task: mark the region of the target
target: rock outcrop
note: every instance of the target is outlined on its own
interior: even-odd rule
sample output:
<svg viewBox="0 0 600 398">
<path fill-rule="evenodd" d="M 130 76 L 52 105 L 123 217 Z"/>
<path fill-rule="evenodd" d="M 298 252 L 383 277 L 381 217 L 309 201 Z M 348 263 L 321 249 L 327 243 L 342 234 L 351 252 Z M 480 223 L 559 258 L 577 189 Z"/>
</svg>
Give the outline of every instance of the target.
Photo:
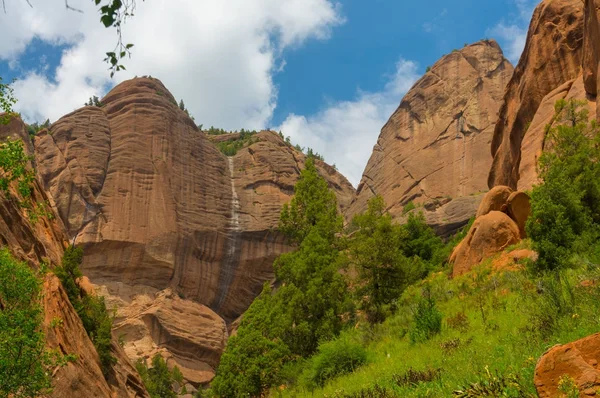
<svg viewBox="0 0 600 398">
<path fill-rule="evenodd" d="M 524 192 L 515 191 L 505 186 L 497 186 L 488 192 L 484 197 L 477 211 L 477 217 L 466 236 L 455 248 L 449 260 L 453 267 L 453 277 L 459 276 L 466 273 L 485 259 L 504 250 L 509 246 L 517 243 L 526 236 L 525 225 L 530 212 L 529 198 Z"/>
<path fill-rule="evenodd" d="M 190 370 L 191 380 L 204 382 L 214 369 L 221 347 L 191 334 L 178 334 L 177 311 L 186 307 L 193 313 L 192 318 L 183 317 L 188 323 L 200 322 L 207 335 L 222 335 L 222 319 L 229 323 L 243 313 L 261 290 L 263 283 L 273 278 L 272 262 L 280 254 L 292 249 L 276 230 L 280 209 L 290 198 L 306 156 L 287 145 L 275 132 L 262 132 L 253 137 L 251 144 L 230 157 L 223 155 L 197 127 L 187 114 L 179 109 L 174 98 L 158 79 L 137 78 L 118 85 L 103 98 L 101 107 L 87 106 L 63 117 L 35 139 L 36 160 L 40 179 L 54 201 L 57 212 L 65 224 L 71 241 L 84 247 L 83 273 L 107 296 L 108 301 L 118 305 L 118 317 L 136 322 L 146 319 L 134 334 L 125 335 L 126 347 L 144 339 L 141 333 L 151 337 L 156 347 L 169 352 L 180 368 Z M 337 194 L 341 208 L 346 208 L 355 191 L 346 179 L 325 163 L 317 162 L 317 167 Z M 167 289 L 185 300 L 168 302 L 178 304 L 176 309 L 162 300 L 161 291 Z M 163 308 L 154 317 L 151 325 L 147 322 L 149 308 Z M 199 354 L 183 353 L 180 347 L 188 343 Z M 152 350 L 143 350 L 131 357 L 147 357 Z"/>
<path fill-rule="evenodd" d="M 412 202 L 437 209 L 436 203 L 487 191 L 487 175 L 492 159 L 489 148 L 504 90 L 512 74 L 513 68 L 495 41 L 480 41 L 444 56 L 415 84 L 402 100 L 399 107 L 384 126 L 365 170 L 356 195 L 347 213 L 348 218 L 366 209 L 367 201 L 375 195 L 382 195 L 392 216 L 400 218 L 404 206 Z M 474 214 L 465 214 L 458 224 L 464 225 Z M 470 205 L 473 211 L 477 206 Z"/>
<path fill-rule="evenodd" d="M 92 343 L 58 279 L 49 273 L 43 284 L 44 329 L 48 347 L 64 354 L 75 354 L 77 359 L 53 370 L 52 381 L 53 386 L 52 397 L 72 397 L 76 396 L 97 397 L 149 397 L 137 373 L 119 346 L 113 338 L 113 354 L 117 360 L 107 381 L 101 372 L 99 358 Z M 60 264 L 64 249 L 69 242 L 61 219 L 52 212 L 52 198 L 48 197 L 37 181 L 33 181 L 32 200 L 36 204 L 48 203 L 48 208 L 42 213 L 33 218 L 18 204 L 16 190 L 7 198 L 3 193 L 0 202 L 0 239 L 3 247 L 7 247 L 17 258 L 28 263 L 32 268 L 37 269 L 43 261 L 50 267 Z M 14 118 L 6 125 L 0 125 L 0 141 L 9 138 L 23 140 L 26 154 L 33 155 L 33 147 L 22 120 Z"/>
<path fill-rule="evenodd" d="M 561 378 L 567 376 L 573 379 L 582 397 L 596 397 L 600 392 L 600 371 L 598 367 L 600 359 L 600 333 L 592 335 L 568 344 L 554 346 L 541 356 L 536 366 L 534 380 L 539 398 L 551 398 L 561 396 L 559 389 L 559 382 Z"/>
<path fill-rule="evenodd" d="M 544 101 L 546 96 L 564 84 L 575 79 L 581 74 L 583 36 L 584 38 L 584 9 L 582 0 L 544 0 L 535 9 L 529 29 L 525 49 L 508 85 L 493 136 L 491 151 L 494 159 L 487 182 L 490 188 L 499 185 L 505 185 L 514 189 L 518 187 L 520 163 L 527 156 L 534 159 L 541 137 L 524 139 L 534 125 L 534 119 L 540 105 L 544 102 L 543 112 L 536 122 L 536 127 L 546 121 L 555 98 L 569 89 L 564 87 Z M 526 167 L 531 168 L 531 164 L 535 165 L 535 160 L 528 160 Z M 532 149 L 532 141 L 538 142 Z"/>
</svg>

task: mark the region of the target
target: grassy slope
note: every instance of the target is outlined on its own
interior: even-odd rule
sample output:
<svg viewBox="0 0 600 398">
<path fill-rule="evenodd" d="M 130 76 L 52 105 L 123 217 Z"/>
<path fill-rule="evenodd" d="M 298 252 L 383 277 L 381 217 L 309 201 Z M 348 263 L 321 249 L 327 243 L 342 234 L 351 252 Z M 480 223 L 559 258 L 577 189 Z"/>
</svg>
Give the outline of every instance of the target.
<svg viewBox="0 0 600 398">
<path fill-rule="evenodd" d="M 517 374 L 526 392 L 534 394 L 533 374 L 537 359 L 551 346 L 572 341 L 600 330 L 600 320 L 597 314 L 600 307 L 600 288 L 583 288 L 578 285 L 583 280 L 600 280 L 600 273 L 595 269 L 570 270 L 565 275 L 574 289 L 575 305 L 562 316 L 557 316 L 558 324 L 554 329 L 540 330 L 536 316 L 545 308 L 537 288 L 539 282 L 525 271 L 497 273 L 489 273 L 490 259 L 476 271 L 463 277 L 451 280 L 441 273 L 431 276 L 427 281 L 407 290 L 401 299 L 399 312 L 381 325 L 371 329 L 366 325 L 359 325 L 350 333 L 368 349 L 369 363 L 351 373 L 332 380 L 322 388 L 313 391 L 297 386 L 272 391 L 272 396 L 317 397 L 341 397 L 362 392 L 376 384 L 387 389 L 391 396 L 413 397 L 436 397 L 451 396 L 454 391 L 471 383 L 488 379 L 486 368 L 493 374 Z M 412 321 L 412 310 L 425 285 L 429 285 L 444 319 L 442 333 L 425 343 L 411 344 L 408 334 Z M 440 377 L 434 381 L 402 386 L 394 382 L 394 376 L 404 374 L 411 368 L 416 370 L 441 369 Z M 459 331 L 448 326 L 448 319 L 461 312 L 467 315 L 469 326 Z M 452 345 L 459 345 L 455 348 L 444 348 Z"/>
</svg>

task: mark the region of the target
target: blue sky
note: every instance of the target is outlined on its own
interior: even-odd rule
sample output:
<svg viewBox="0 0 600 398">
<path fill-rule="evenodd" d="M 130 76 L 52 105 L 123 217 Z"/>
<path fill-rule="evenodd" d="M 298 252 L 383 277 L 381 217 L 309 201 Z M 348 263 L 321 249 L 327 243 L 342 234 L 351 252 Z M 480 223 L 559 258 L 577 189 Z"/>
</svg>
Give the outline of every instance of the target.
<svg viewBox="0 0 600 398">
<path fill-rule="evenodd" d="M 60 0 L 31 0 L 32 9 L 22 0 L 7 1 L 7 14 L 0 13 L 0 76 L 5 80 L 18 78 L 14 86 L 19 101 L 17 108 L 28 121 L 56 119 L 80 106 L 92 95 L 102 96 L 114 84 L 137 75 L 150 75 L 160 78 L 177 98 L 182 98 L 198 123 L 232 129 L 269 127 L 280 130 L 302 146 L 309 146 L 321 153 L 356 185 L 381 128 L 412 84 L 424 73 L 426 67 L 453 49 L 486 38 L 496 38 L 510 60 L 516 63 L 524 44 L 527 25 L 536 2 L 532 0 L 444 0 L 414 1 L 392 0 L 212 0 L 147 0 L 138 4 L 135 17 L 127 23 L 124 33 L 127 41 L 135 43 L 133 58 L 126 63 L 128 70 L 111 80 L 102 61 L 104 52 L 111 50 L 115 40 L 114 32 L 101 28 L 92 0 L 70 0 L 71 4 L 83 10 L 83 14 L 65 11 Z"/>
</svg>

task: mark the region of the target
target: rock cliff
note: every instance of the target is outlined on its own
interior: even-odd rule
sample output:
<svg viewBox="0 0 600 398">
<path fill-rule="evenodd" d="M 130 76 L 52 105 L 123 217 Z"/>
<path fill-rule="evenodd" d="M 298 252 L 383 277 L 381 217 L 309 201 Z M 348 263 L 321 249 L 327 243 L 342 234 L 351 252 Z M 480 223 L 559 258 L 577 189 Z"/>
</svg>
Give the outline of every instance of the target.
<svg viewBox="0 0 600 398">
<path fill-rule="evenodd" d="M 504 185 L 517 189 L 521 171 L 522 177 L 528 181 L 523 184 L 527 188 L 535 179 L 534 172 L 536 160 L 540 150 L 544 125 L 552 117 L 554 101 L 569 93 L 570 88 L 568 82 L 578 79 L 582 70 L 582 48 L 584 40 L 584 2 L 580 0 L 544 0 L 535 9 L 527 36 L 526 44 L 521 58 L 507 87 L 499 118 L 494 130 L 491 151 L 494 158 L 488 180 L 489 187 Z"/>
<path fill-rule="evenodd" d="M 114 338 L 112 350 L 117 360 L 107 381 L 102 374 L 99 357 L 78 316 L 59 281 L 53 274 L 49 273 L 46 277 L 43 286 L 44 328 L 48 347 L 64 354 L 76 354 L 76 360 L 54 370 L 52 379 L 54 388 L 50 396 L 55 397 L 72 397 L 76 396 L 97 397 L 149 397 L 137 373 Z M 16 191 L 8 198 L 3 196 L 0 202 L 0 238 L 3 247 L 7 247 L 19 259 L 27 262 L 32 268 L 37 269 L 43 261 L 50 267 L 60 264 L 62 255 L 68 241 L 62 221 L 48 208 L 44 214 L 32 219 L 16 200 Z M 0 125 L 0 141 L 9 138 L 23 140 L 26 154 L 33 155 L 33 146 L 21 119 L 13 118 L 8 125 Z M 52 198 L 47 195 L 38 182 L 34 180 L 32 194 L 33 202 L 52 204 Z M 55 319 L 61 319 L 60 324 L 52 324 Z"/>
<path fill-rule="evenodd" d="M 513 68 L 494 40 L 478 42 L 446 55 L 433 65 L 405 96 L 397 109 L 382 129 L 372 155 L 366 167 L 355 197 L 347 213 L 349 218 L 357 213 L 365 210 L 367 201 L 376 194 L 383 196 L 391 214 L 395 217 L 401 216 L 403 207 L 411 201 L 425 206 L 426 212 L 434 211 L 450 199 L 474 195 L 487 191 L 487 173 L 492 161 L 489 148 L 504 90 L 512 74 Z M 464 224 L 476 211 L 479 199 L 473 196 L 461 205 L 470 211 L 453 212 L 462 216 L 452 221 L 453 229 Z"/>
<path fill-rule="evenodd" d="M 82 271 L 119 310 L 116 328 L 124 333 L 125 350 L 132 358 L 147 357 L 160 350 L 172 358 L 193 383 L 203 383 L 211 379 L 228 335 L 225 326 L 242 314 L 261 290 L 263 284 L 273 278 L 272 262 L 280 254 L 292 248 L 276 230 L 280 209 L 291 197 L 306 156 L 287 145 L 276 133 L 264 131 L 258 134 L 232 157 L 224 156 L 178 105 L 170 93 L 157 78 L 137 78 L 118 85 L 102 99 L 102 107 L 86 106 L 62 118 L 34 139 L 38 176 L 51 197 L 72 241 L 83 246 L 85 253 Z M 338 195 L 340 207 L 345 210 L 355 191 L 348 181 L 330 166 L 318 161 L 318 169 Z M 183 332 L 179 323 L 196 325 L 213 339 Z M 217 139 L 236 139 L 235 134 Z M 184 346 L 197 347 L 185 351 Z"/>
</svg>

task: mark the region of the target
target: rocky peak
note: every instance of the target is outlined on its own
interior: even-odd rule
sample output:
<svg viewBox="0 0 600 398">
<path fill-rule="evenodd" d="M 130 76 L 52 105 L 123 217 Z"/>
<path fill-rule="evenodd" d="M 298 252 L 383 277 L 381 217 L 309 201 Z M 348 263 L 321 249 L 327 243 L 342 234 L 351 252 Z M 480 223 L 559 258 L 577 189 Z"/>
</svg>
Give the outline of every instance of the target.
<svg viewBox="0 0 600 398">
<path fill-rule="evenodd" d="M 161 351 L 180 367 L 189 380 L 197 384 L 209 381 L 225 344 L 214 345 L 212 340 L 182 333 L 180 322 L 197 325 L 221 342 L 228 336 L 222 325 L 236 319 L 260 292 L 264 283 L 274 277 L 272 265 L 276 257 L 292 248 L 276 230 L 282 205 L 293 196 L 293 188 L 305 161 L 305 156 L 287 144 L 274 132 L 262 131 L 233 156 L 225 156 L 178 106 L 174 98 L 158 79 L 137 78 L 119 84 L 101 100 L 101 106 L 86 106 L 62 118 L 35 138 L 36 158 L 40 180 L 54 201 L 57 213 L 66 226 L 70 240 L 84 247 L 85 255 L 81 270 L 119 310 L 117 329 L 124 331 L 125 350 L 132 358 L 147 357 Z M 338 195 L 340 206 L 345 209 L 355 191 L 347 180 L 325 163 L 318 161 L 316 166 Z M 167 289 L 182 300 L 164 301 L 164 293 Z M 160 308 L 159 315 L 149 315 L 150 308 Z M 188 352 L 181 348 L 187 345 L 197 348 Z M 177 308 L 190 308 L 189 313 L 182 313 Z M 199 313 L 205 314 L 202 319 L 195 319 Z M 167 341 L 167 335 L 178 341 Z M 221 139 L 236 139 L 231 135 Z"/>
<path fill-rule="evenodd" d="M 399 217 L 402 213 L 403 207 L 410 202 L 427 205 L 448 198 L 464 197 L 487 190 L 486 178 L 492 159 L 489 153 L 489 146 L 505 86 L 512 74 L 513 68 L 509 61 L 505 59 L 499 46 L 494 40 L 483 40 L 447 54 L 434 64 L 403 98 L 398 108 L 384 126 L 365 170 L 356 195 L 347 213 L 349 217 L 366 209 L 367 200 L 377 194 L 382 195 L 392 216 Z M 473 203 L 467 213 L 475 213 L 478 203 Z"/>
</svg>

